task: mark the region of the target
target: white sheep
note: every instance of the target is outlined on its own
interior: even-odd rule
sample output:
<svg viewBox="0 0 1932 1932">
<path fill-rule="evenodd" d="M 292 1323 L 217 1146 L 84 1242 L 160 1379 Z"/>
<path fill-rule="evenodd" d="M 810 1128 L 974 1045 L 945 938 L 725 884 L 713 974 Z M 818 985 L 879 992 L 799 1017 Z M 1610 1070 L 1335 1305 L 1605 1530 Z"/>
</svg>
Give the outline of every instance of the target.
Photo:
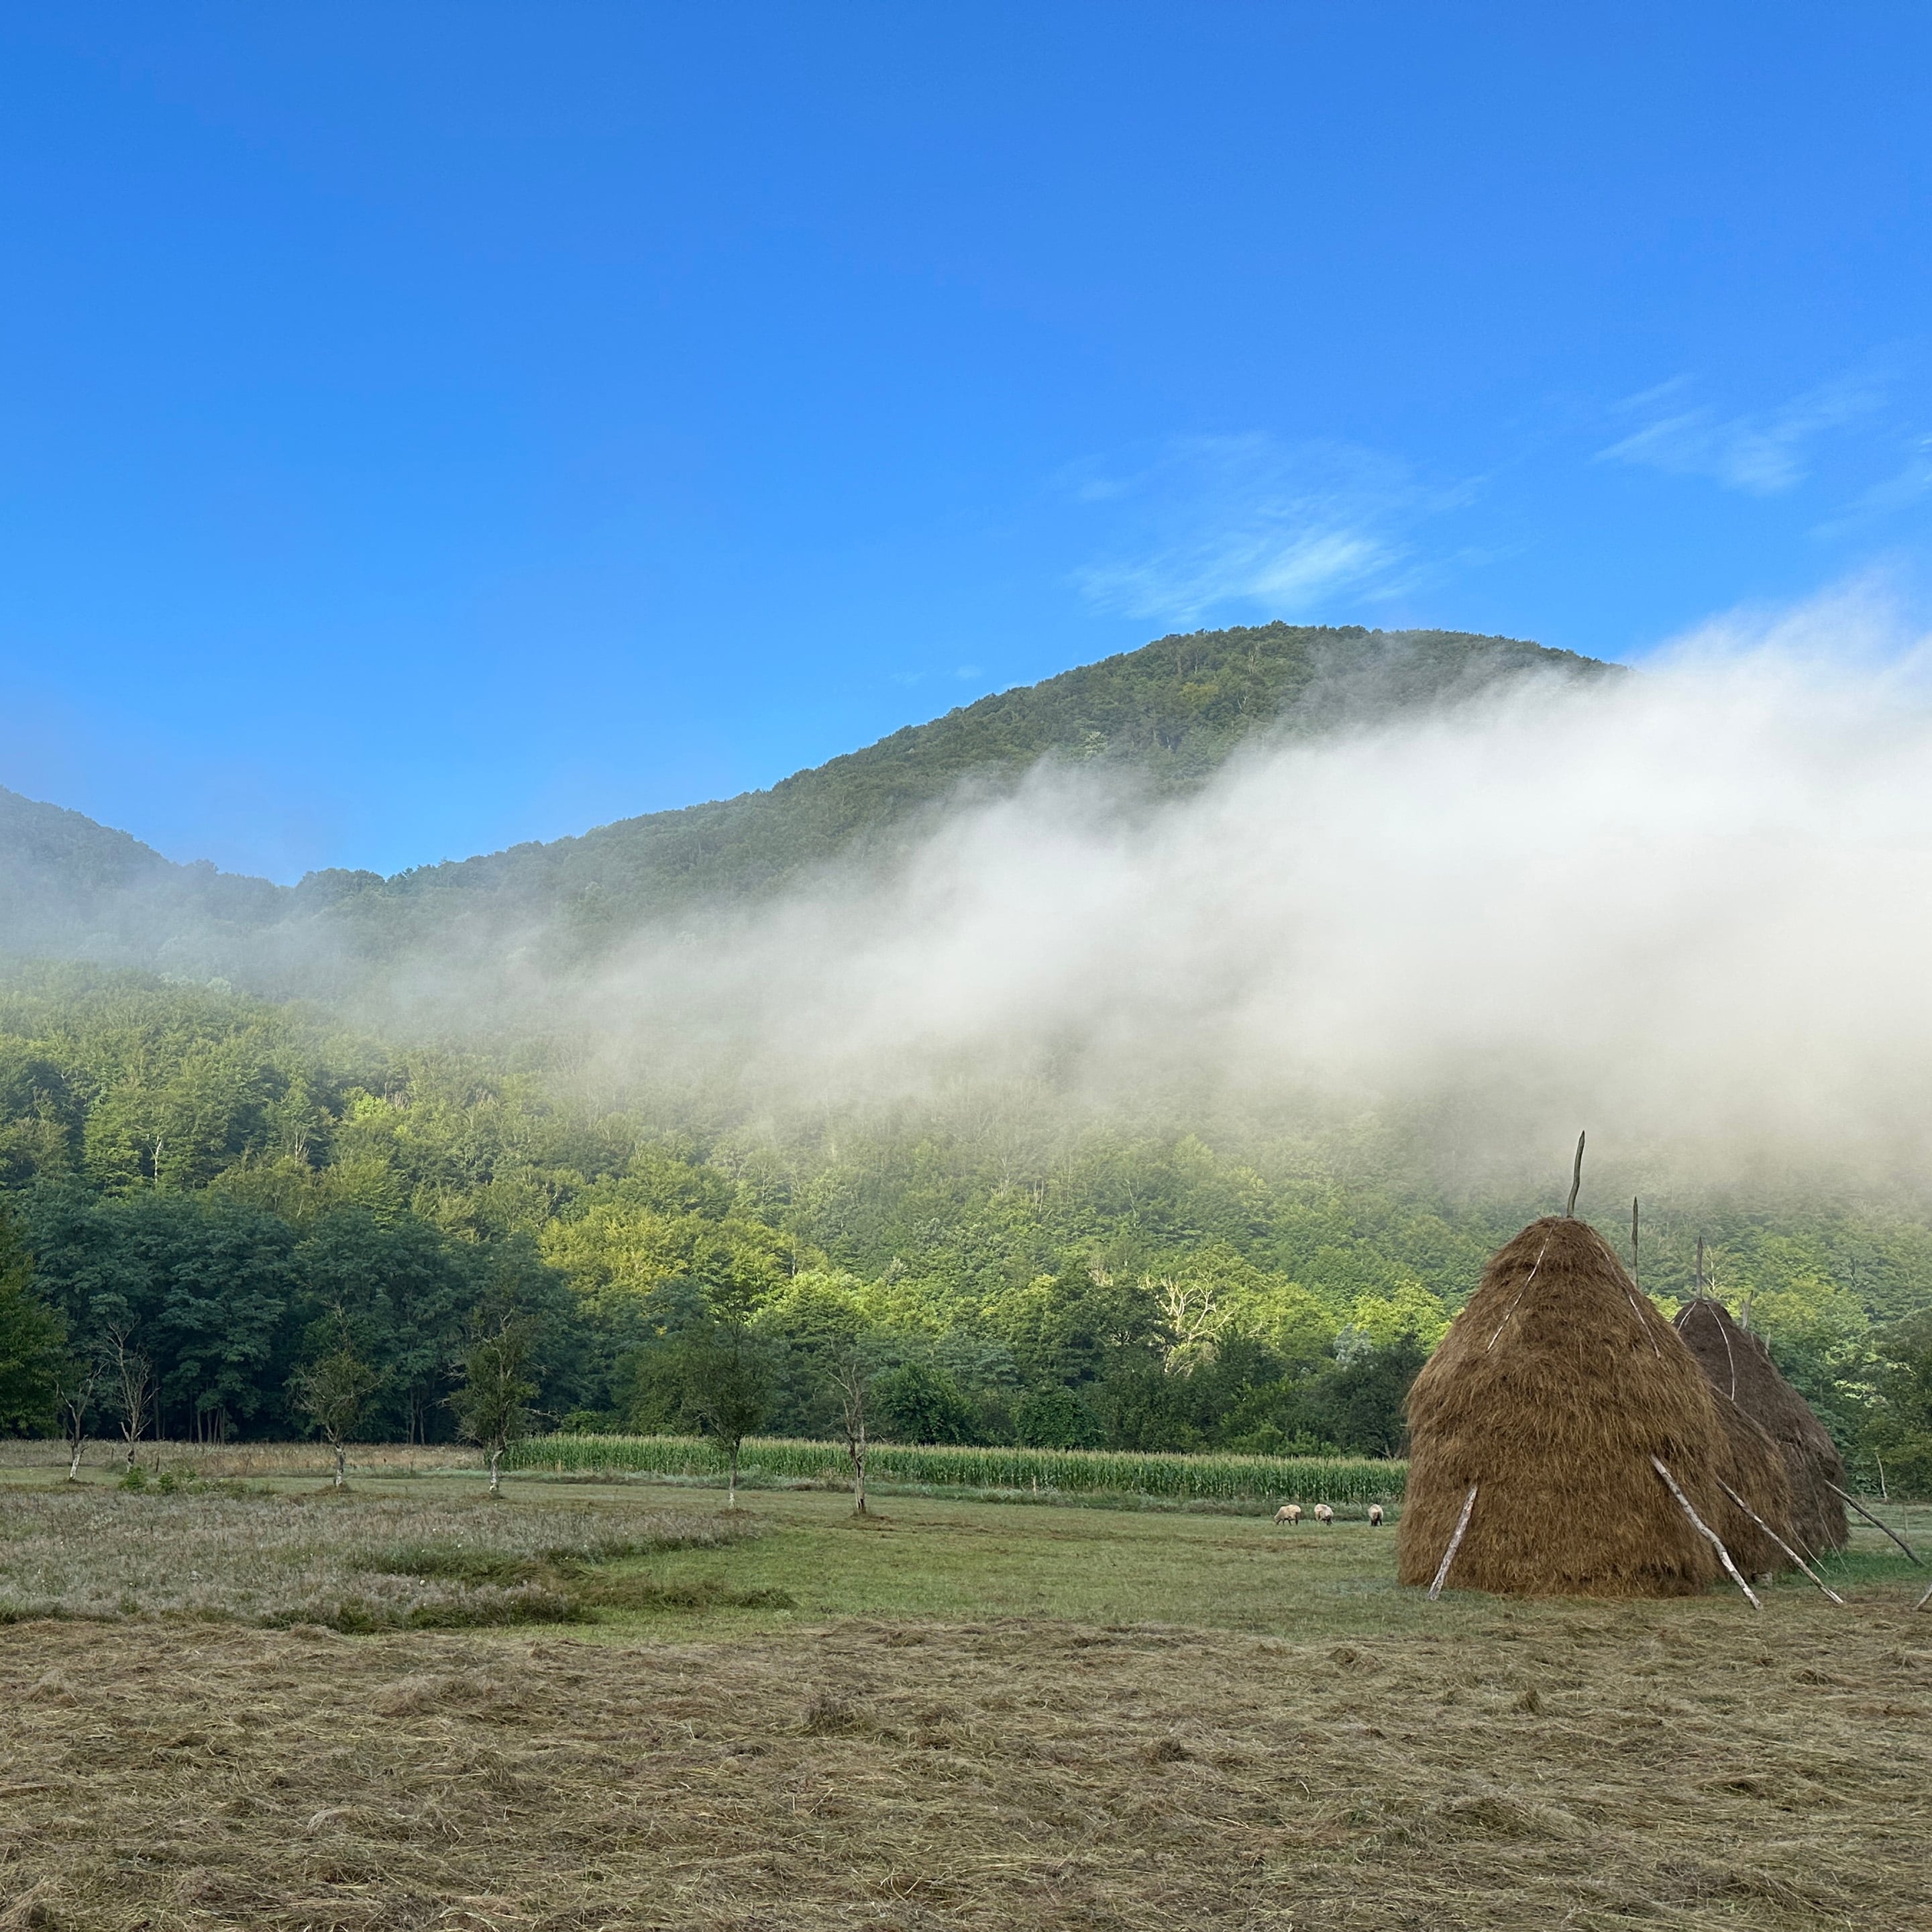
<svg viewBox="0 0 1932 1932">
<path fill-rule="evenodd" d="M 1384 1513 L 1380 1504 L 1371 1504 L 1367 1512 L 1367 1520 L 1370 1526 L 1379 1526 L 1384 1520 Z"/>
<path fill-rule="evenodd" d="M 1292 1526 L 1298 1524 L 1302 1514 L 1300 1505 L 1292 1503 L 1285 1504 L 1276 1513 L 1274 1520 L 1276 1525 L 1286 1524 Z"/>
<path fill-rule="evenodd" d="M 1334 1513 L 1331 1507 L 1325 1504 L 1316 1504 L 1312 1514 L 1316 1521 L 1325 1526 L 1332 1524 L 1334 1520 Z"/>
</svg>

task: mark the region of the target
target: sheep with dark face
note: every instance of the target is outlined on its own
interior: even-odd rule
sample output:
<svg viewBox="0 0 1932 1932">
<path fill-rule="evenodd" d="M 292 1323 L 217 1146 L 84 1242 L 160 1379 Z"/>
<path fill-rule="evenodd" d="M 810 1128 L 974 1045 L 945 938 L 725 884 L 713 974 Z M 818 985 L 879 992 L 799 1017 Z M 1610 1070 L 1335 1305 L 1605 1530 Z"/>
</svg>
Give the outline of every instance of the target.
<svg viewBox="0 0 1932 1932">
<path fill-rule="evenodd" d="M 1285 1524 L 1293 1526 L 1299 1523 L 1302 1513 L 1300 1505 L 1292 1503 L 1285 1504 L 1277 1510 L 1274 1520 L 1277 1526 Z"/>
<path fill-rule="evenodd" d="M 1316 1505 L 1312 1513 L 1316 1521 L 1324 1526 L 1331 1525 L 1334 1520 L 1334 1513 L 1331 1507 L 1324 1503 Z"/>
<path fill-rule="evenodd" d="M 1380 1526 L 1384 1521 L 1384 1512 L 1380 1504 L 1371 1504 L 1367 1512 L 1367 1521 L 1370 1526 Z"/>
</svg>

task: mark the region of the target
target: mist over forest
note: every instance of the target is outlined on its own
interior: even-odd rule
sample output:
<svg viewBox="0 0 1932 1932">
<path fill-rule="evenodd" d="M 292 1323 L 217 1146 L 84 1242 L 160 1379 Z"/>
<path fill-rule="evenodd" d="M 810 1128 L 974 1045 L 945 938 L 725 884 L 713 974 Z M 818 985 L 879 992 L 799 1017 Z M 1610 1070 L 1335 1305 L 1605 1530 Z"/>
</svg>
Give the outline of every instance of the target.
<svg viewBox="0 0 1932 1932">
<path fill-rule="evenodd" d="M 178 1435 L 286 1433 L 302 1366 L 349 1338 L 381 1377 L 369 1427 L 410 1438 L 448 1436 L 458 1362 L 479 1308 L 518 1310 L 536 1325 L 542 1412 L 578 1428 L 698 1426 L 677 1361 L 712 1324 L 748 1324 L 776 1364 L 772 1429 L 830 1432 L 830 1364 L 862 1345 L 876 1367 L 884 1426 L 913 1439 L 1394 1453 L 1406 1384 L 1502 1239 L 1562 1199 L 1576 1131 L 1590 1130 L 1582 1208 L 1627 1254 L 1631 1197 L 1643 1198 L 1642 1286 L 1673 1307 L 1695 1275 L 1750 1318 L 1852 1455 L 1932 1489 L 1932 1226 L 1925 1184 L 1932 1026 L 1921 992 L 1932 884 L 1932 722 L 1918 657 L 1856 603 L 1834 604 L 1750 633 L 1706 633 L 1639 674 L 1508 639 L 1270 626 L 1180 637 L 973 706 L 749 796 L 394 877 L 323 872 L 290 888 L 170 862 L 72 812 L 0 795 L 0 1184 L 34 1287 L 74 1337 L 137 1330 L 156 1367 L 160 1426 Z"/>
</svg>

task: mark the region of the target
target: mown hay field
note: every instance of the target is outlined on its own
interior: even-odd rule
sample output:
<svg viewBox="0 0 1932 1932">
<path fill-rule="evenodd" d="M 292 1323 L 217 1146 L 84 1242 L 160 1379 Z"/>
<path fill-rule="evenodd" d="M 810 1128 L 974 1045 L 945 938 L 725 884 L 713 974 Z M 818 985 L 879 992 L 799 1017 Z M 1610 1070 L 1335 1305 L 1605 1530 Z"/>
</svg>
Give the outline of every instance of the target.
<svg viewBox="0 0 1932 1932">
<path fill-rule="evenodd" d="M 1504 1928 L 1932 1927 L 1932 1616 L 1911 1610 L 1923 1580 L 1864 1531 L 1835 1571 L 1847 1608 L 1782 1582 L 1756 1616 L 1732 1592 L 1665 1604 L 1535 1603 L 1399 1589 L 1388 1530 L 904 1497 L 864 1526 L 831 1493 L 768 1492 L 716 1538 L 716 1498 L 517 1481 L 501 1504 L 431 1478 L 364 1482 L 338 1499 L 308 1478 L 264 1480 L 256 1493 L 125 1493 L 96 1477 L 79 1496 L 24 1469 L 0 1480 L 0 1570 L 56 1506 L 98 1512 L 68 1540 L 76 1576 L 109 1572 L 157 1524 L 187 1547 L 251 1509 L 266 1530 L 299 1516 L 352 1577 L 354 1552 L 464 1550 L 484 1584 L 542 1562 L 580 1592 L 577 1620 L 536 1630 L 262 1628 L 256 1606 L 96 1610 L 0 1627 L 0 1926 L 83 1928 Z M 1907 1534 L 1932 1532 L 1932 1511 L 1895 1514 Z"/>
</svg>

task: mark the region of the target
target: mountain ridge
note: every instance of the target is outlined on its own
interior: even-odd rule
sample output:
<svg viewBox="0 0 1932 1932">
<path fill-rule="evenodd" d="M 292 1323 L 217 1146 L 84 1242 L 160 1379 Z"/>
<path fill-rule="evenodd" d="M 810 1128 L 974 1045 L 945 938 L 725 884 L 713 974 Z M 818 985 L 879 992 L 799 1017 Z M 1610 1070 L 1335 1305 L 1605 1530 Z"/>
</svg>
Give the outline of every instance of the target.
<svg viewBox="0 0 1932 1932">
<path fill-rule="evenodd" d="M 1310 736 L 1347 722 L 1441 704 L 1528 674 L 1600 678 L 1622 668 L 1517 639 L 1438 630 L 1390 632 L 1276 623 L 1175 635 L 981 699 L 754 790 L 388 875 L 338 868 L 311 872 L 295 886 L 168 860 L 128 833 L 0 788 L 0 950 L 235 978 L 275 992 L 317 992 L 316 959 L 386 958 L 433 942 L 452 918 L 485 904 L 526 920 L 562 920 L 578 949 L 694 900 L 754 897 L 822 862 L 904 840 L 923 814 L 966 785 L 1009 787 L 1045 759 L 1129 766 L 1156 790 L 1182 790 L 1204 782 L 1238 746 L 1268 730 Z"/>
</svg>

